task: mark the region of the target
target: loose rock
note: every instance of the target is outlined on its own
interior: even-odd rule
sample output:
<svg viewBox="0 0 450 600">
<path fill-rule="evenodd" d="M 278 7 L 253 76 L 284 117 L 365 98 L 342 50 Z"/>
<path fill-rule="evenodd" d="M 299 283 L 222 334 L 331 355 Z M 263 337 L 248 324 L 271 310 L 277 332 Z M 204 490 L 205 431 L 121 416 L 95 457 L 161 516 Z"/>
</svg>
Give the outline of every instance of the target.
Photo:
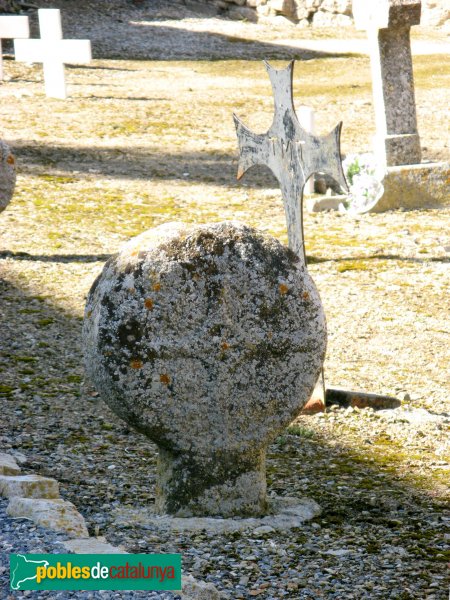
<svg viewBox="0 0 450 600">
<path fill-rule="evenodd" d="M 0 453 L 0 475 L 18 475 L 21 470 L 16 461 L 12 456 L 4 453 Z"/>
<path fill-rule="evenodd" d="M 32 519 L 35 523 L 51 530 L 65 532 L 72 537 L 88 537 L 88 531 L 84 519 L 72 503 L 61 499 L 36 499 L 16 497 L 12 497 L 6 511 L 9 516 L 16 517 L 24 517 Z"/>
</svg>

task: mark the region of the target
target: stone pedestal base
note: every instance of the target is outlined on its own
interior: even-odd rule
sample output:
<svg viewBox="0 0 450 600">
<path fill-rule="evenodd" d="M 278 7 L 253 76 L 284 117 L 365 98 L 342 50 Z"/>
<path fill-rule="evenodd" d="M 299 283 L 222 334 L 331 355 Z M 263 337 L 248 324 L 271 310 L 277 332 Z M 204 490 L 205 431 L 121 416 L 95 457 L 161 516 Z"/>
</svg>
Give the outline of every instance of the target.
<svg viewBox="0 0 450 600">
<path fill-rule="evenodd" d="M 275 531 L 284 532 L 294 528 L 301 527 L 303 523 L 310 521 L 321 514 L 321 508 L 314 500 L 304 497 L 300 498 L 290 497 L 276 497 L 270 499 L 266 516 L 259 518 L 228 518 L 196 517 L 182 518 L 165 515 L 157 515 L 151 507 L 133 508 L 126 506 L 115 509 L 112 515 L 116 525 L 138 526 L 142 525 L 151 526 L 153 530 L 184 532 L 188 535 L 200 531 L 211 537 L 232 532 L 244 532 L 252 531 L 254 535 L 269 535 Z"/>
<path fill-rule="evenodd" d="M 385 161 L 387 165 L 402 165 L 419 164 L 421 159 L 421 148 L 419 135 L 416 132 L 411 134 L 393 134 L 375 138 L 374 142 L 377 155 L 385 157 Z"/>
<path fill-rule="evenodd" d="M 373 212 L 382 212 L 392 209 L 404 208 L 408 209 L 433 207 L 445 204 L 450 204 L 450 163 L 430 163 L 393 167 L 388 167 L 382 183 L 384 188 L 383 196 L 378 201 L 369 211 Z"/>
<path fill-rule="evenodd" d="M 160 514 L 170 514 L 178 517 L 213 516 L 232 517 L 236 516 L 257 517 L 265 515 L 267 510 L 265 466 L 265 449 L 261 449 L 247 455 L 215 455 L 211 448 L 211 455 L 205 458 L 182 455 L 175 456 L 164 449 L 159 448 L 158 474 L 155 509 Z"/>
<path fill-rule="evenodd" d="M 358 213 L 369 212 L 384 212 L 388 210 L 403 208 L 408 209 L 430 208 L 441 205 L 450 204 L 450 163 L 440 162 L 442 163 L 425 163 L 392 167 L 388 167 L 381 183 L 384 189 L 383 195 L 365 208 L 357 211 Z M 325 196 L 308 199 L 305 204 L 307 212 L 316 212 L 339 209 L 339 205 L 345 201 L 347 196 L 342 195 L 338 196 Z"/>
</svg>

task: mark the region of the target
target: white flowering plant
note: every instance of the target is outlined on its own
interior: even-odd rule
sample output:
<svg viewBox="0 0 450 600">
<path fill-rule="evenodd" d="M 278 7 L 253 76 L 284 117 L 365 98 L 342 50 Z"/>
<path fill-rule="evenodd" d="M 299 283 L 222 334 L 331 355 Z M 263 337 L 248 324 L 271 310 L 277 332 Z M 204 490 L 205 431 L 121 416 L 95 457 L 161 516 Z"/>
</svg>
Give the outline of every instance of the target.
<svg viewBox="0 0 450 600">
<path fill-rule="evenodd" d="M 383 170 L 377 163 L 373 154 L 367 153 L 362 154 L 351 154 L 347 156 L 343 162 L 343 169 L 349 184 L 350 193 L 347 198 L 341 205 L 340 209 L 345 212 L 352 213 L 360 213 L 367 212 L 376 202 L 382 196 L 384 189 L 381 182 L 383 177 Z"/>
</svg>

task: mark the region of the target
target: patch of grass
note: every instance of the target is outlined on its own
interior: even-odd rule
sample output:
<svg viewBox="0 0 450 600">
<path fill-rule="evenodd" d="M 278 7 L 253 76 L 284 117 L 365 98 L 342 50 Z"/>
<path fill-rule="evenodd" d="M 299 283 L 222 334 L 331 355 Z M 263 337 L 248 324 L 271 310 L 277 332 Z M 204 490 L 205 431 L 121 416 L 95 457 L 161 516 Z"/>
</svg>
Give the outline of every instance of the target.
<svg viewBox="0 0 450 600">
<path fill-rule="evenodd" d="M 343 273 L 347 271 L 365 271 L 370 270 L 368 263 L 365 261 L 347 261 L 337 265 L 336 269 L 339 273 Z"/>
<path fill-rule="evenodd" d="M 21 355 L 17 355 L 11 357 L 13 361 L 17 363 L 20 362 L 30 363 L 37 362 L 38 360 L 39 359 L 33 356 Z"/>
<path fill-rule="evenodd" d="M 4 384 L 0 384 L 0 396 L 5 396 L 7 397 L 11 396 L 15 388 L 11 386 Z"/>
<path fill-rule="evenodd" d="M 47 181 L 53 184 L 60 185 L 68 184 L 69 183 L 73 183 L 77 181 L 74 177 L 57 175 L 53 175 L 48 173 L 43 173 L 38 175 L 39 178 L 45 181 Z"/>
<path fill-rule="evenodd" d="M 40 319 L 37 323 L 37 325 L 42 328 L 45 327 L 46 327 L 54 323 L 54 319 L 49 317 L 50 318 L 46 318 Z"/>
<path fill-rule="evenodd" d="M 293 424 L 295 425 L 290 425 L 287 429 L 287 433 L 300 437 L 307 438 L 311 438 L 315 436 L 315 431 L 312 429 L 303 426 L 298 424 Z"/>
</svg>

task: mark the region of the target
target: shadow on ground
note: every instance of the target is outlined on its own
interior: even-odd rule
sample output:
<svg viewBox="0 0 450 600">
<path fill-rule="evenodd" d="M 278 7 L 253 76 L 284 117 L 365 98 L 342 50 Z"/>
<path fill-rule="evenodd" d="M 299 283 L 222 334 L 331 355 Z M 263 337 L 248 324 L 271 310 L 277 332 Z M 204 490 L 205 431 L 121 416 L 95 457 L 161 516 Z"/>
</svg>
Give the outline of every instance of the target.
<svg viewBox="0 0 450 600">
<path fill-rule="evenodd" d="M 154 503 L 156 447 L 143 437 L 131 430 L 110 411 L 84 381 L 80 335 L 82 319 L 59 309 L 49 298 L 31 294 L 9 282 L 7 262 L 1 267 L 5 278 L 0 280 L 0 305 L 2 309 L 0 328 L 0 411 L 3 417 L 0 424 L 0 433 L 4 450 L 15 449 L 27 455 L 26 470 L 57 478 L 61 483 L 62 495 L 76 504 L 87 519 L 91 534 L 100 532 L 119 544 L 124 535 L 129 540 L 129 550 L 143 552 L 166 551 L 174 543 L 169 537 L 141 545 L 150 533 L 137 526 L 117 528 L 111 521 L 111 511 L 120 506 L 139 507 Z M 410 584 L 419 595 L 426 586 L 431 573 L 441 573 L 445 556 L 442 552 L 442 507 L 418 485 L 413 475 L 399 479 L 396 461 L 375 459 L 370 448 L 347 447 L 308 429 L 306 420 L 306 427 L 295 435 L 285 433 L 270 447 L 267 466 L 269 490 L 284 495 L 307 495 L 317 500 L 323 508 L 323 515 L 317 520 L 330 543 L 352 528 L 364 527 L 361 551 L 377 555 L 383 561 L 383 546 L 379 541 L 395 539 L 416 565 L 417 579 Z M 316 551 L 305 543 L 305 537 L 298 530 L 292 539 L 297 559 L 317 560 Z M 171 551 L 185 551 L 184 566 L 189 572 L 194 559 L 188 554 L 192 544 Z M 335 568 L 338 558 L 321 553 L 320 558 L 324 567 Z M 396 576 L 401 577 L 402 565 L 400 561 L 390 573 L 394 585 Z M 239 547 L 239 540 L 235 536 L 226 543 Z"/>
</svg>

